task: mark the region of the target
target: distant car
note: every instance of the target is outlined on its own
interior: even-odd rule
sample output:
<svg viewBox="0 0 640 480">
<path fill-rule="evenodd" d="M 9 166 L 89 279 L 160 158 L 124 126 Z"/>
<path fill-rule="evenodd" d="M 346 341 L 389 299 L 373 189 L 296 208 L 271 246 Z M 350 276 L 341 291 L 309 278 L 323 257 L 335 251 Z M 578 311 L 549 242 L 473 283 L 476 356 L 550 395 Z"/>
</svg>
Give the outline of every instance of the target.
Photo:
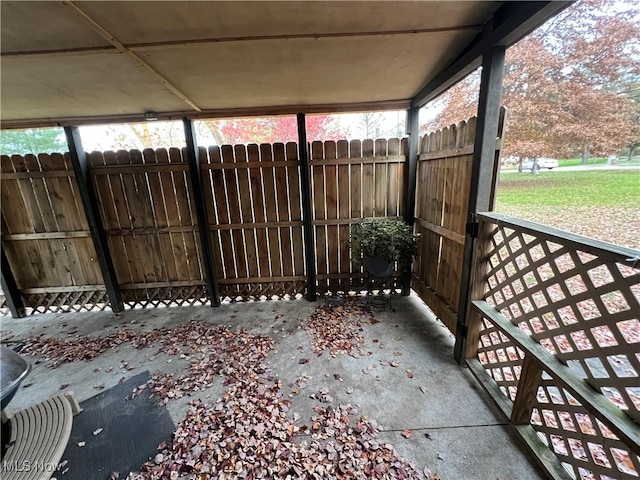
<svg viewBox="0 0 640 480">
<path fill-rule="evenodd" d="M 550 170 L 559 166 L 559 163 L 557 159 L 543 157 L 539 157 L 536 164 L 538 170 L 545 168 Z M 522 170 L 533 170 L 533 165 L 534 159 L 529 158 L 522 161 Z"/>
</svg>

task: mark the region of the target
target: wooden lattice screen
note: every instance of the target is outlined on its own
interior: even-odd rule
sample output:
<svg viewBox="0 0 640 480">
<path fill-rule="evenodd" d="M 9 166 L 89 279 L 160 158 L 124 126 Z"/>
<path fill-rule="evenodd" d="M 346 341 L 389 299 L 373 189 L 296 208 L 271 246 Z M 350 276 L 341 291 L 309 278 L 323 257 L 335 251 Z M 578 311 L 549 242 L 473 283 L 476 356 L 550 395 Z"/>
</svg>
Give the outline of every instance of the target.
<svg viewBox="0 0 640 480">
<path fill-rule="evenodd" d="M 456 328 L 456 314 L 458 306 L 461 279 L 463 252 L 468 205 L 476 121 L 475 117 L 469 120 L 432 133 L 421 138 L 417 171 L 415 229 L 421 236 L 419 259 L 414 263 L 412 287 L 453 333 Z"/>
<path fill-rule="evenodd" d="M 512 422 L 534 430 L 571 474 L 580 479 L 631 479 L 640 476 L 640 334 L 640 252 L 607 244 L 540 225 L 496 214 L 482 214 L 489 241 L 484 261 L 488 263 L 486 301 L 473 301 L 478 323 L 477 358 L 493 383 L 500 388 L 511 414 Z"/>
<path fill-rule="evenodd" d="M 21 292 L 24 304 L 35 312 L 105 308 L 107 300 L 106 290 L 78 192 L 78 188 L 68 154 L 41 154 L 21 156 L 1 156 L 2 246 L 11 265 L 20 273 L 16 275 L 16 283 Z"/>
<path fill-rule="evenodd" d="M 311 149 L 312 191 L 315 233 L 318 288 L 319 293 L 345 291 L 362 286 L 365 275 L 362 267 L 351 264 L 349 242 L 350 226 L 363 218 L 382 217 L 400 219 L 404 212 L 405 169 L 407 141 L 398 139 L 379 140 L 312 142 Z M 399 287 L 399 277 L 396 271 L 394 287 Z"/>
</svg>

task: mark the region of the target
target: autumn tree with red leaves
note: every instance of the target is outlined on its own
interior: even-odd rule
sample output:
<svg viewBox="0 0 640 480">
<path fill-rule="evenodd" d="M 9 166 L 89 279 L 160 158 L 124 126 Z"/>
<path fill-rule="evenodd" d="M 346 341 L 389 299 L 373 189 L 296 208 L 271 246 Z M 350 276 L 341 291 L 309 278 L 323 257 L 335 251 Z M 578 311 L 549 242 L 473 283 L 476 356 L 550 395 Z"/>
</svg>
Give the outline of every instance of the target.
<svg viewBox="0 0 640 480">
<path fill-rule="evenodd" d="M 218 145 L 227 144 L 241 144 L 252 143 L 297 142 L 298 137 L 297 128 L 297 119 L 293 116 L 284 116 L 282 117 L 267 117 L 223 120 L 203 122 L 204 126 L 214 138 Z M 334 140 L 340 137 L 339 127 L 332 117 L 324 115 L 308 115 L 305 119 L 308 140 Z"/>
<path fill-rule="evenodd" d="M 640 102 L 638 98 L 640 80 L 640 5 L 630 0 L 623 2 L 612 2 L 601 0 L 585 0 L 572 5 L 555 18 L 509 49 L 506 54 L 503 96 L 503 104 L 510 110 L 510 115 L 504 151 L 504 156 L 532 157 L 581 155 L 585 164 L 590 154 L 607 155 L 640 143 Z M 480 75 L 478 70 L 434 101 L 442 110 L 435 118 L 422 127 L 422 131 L 440 128 L 476 114 Z"/>
</svg>

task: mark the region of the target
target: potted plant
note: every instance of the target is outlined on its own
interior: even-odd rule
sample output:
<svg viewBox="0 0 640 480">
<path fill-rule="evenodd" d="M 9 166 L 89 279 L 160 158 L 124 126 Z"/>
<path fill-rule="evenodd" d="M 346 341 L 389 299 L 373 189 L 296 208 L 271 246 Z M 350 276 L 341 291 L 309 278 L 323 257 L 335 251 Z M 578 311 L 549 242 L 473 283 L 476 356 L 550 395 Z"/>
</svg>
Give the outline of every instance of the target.
<svg viewBox="0 0 640 480">
<path fill-rule="evenodd" d="M 394 264 L 397 260 L 400 271 L 409 269 L 413 257 L 417 256 L 418 248 L 417 241 L 418 235 L 414 233 L 410 226 L 401 221 L 382 218 L 366 219 L 351 227 L 351 243 L 352 261 L 356 264 L 364 264 L 371 275 L 384 278 L 389 277 L 393 270 Z"/>
</svg>

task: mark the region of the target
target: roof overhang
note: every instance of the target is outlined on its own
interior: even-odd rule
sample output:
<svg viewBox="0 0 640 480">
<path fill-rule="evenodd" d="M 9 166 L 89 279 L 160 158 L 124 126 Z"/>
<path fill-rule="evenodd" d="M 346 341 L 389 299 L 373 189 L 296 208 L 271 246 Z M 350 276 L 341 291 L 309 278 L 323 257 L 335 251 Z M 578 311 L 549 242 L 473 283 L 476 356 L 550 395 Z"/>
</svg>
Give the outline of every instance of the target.
<svg viewBox="0 0 640 480">
<path fill-rule="evenodd" d="M 512 44 L 569 4 L 565 2 L 408 1 L 360 1 L 348 2 L 314 1 L 201 2 L 179 1 L 145 2 L 132 1 L 40 2 L 3 1 L 1 12 L 1 128 L 15 128 L 144 120 L 144 112 L 155 111 L 160 119 L 268 115 L 397 109 L 423 105 L 478 66 L 482 55 L 491 46 Z"/>
</svg>

